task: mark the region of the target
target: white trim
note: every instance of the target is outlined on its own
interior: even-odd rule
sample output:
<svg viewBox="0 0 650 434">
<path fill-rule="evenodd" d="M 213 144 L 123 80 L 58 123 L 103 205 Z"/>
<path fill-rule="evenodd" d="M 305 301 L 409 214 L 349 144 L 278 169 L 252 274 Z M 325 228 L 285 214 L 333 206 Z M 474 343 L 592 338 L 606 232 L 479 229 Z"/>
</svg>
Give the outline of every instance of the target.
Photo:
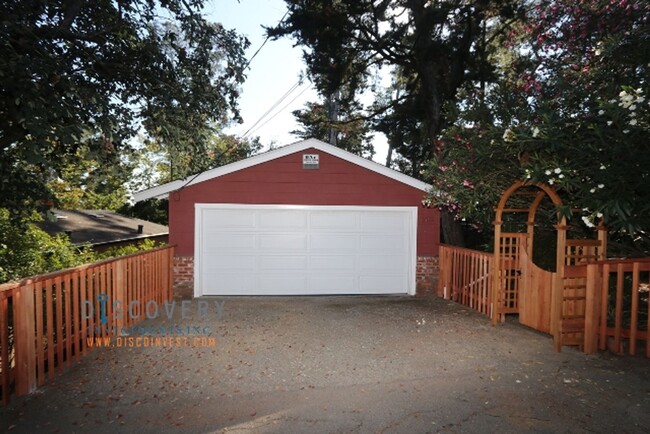
<svg viewBox="0 0 650 434">
<path fill-rule="evenodd" d="M 426 192 L 431 190 L 432 186 L 402 173 L 386 167 L 380 164 L 356 155 L 316 139 L 311 138 L 301 141 L 236 162 L 209 170 L 198 175 L 194 175 L 182 180 L 178 180 L 134 193 L 134 201 L 138 202 L 153 198 L 163 198 L 168 194 L 183 187 L 193 185 L 222 176 L 260 164 L 311 148 L 330 154 L 354 164 Z"/>
<path fill-rule="evenodd" d="M 201 256 L 203 236 L 202 219 L 203 210 L 216 209 L 250 209 L 273 210 L 289 210 L 293 209 L 302 210 L 340 210 L 359 211 L 410 212 L 411 216 L 409 223 L 409 234 L 411 245 L 411 249 L 408 255 L 409 271 L 407 293 L 409 295 L 414 296 L 416 292 L 417 244 L 417 238 L 418 206 L 364 206 L 328 205 L 278 205 L 256 204 L 233 204 L 195 203 L 194 258 L 194 289 L 193 287 L 194 298 L 203 296 L 201 276 Z"/>
<path fill-rule="evenodd" d="M 200 253 L 202 250 L 202 240 L 203 238 L 201 221 L 202 219 L 202 211 L 205 207 L 201 204 L 195 204 L 194 211 L 195 218 L 194 233 L 194 249 L 193 272 L 193 283 L 194 287 L 193 289 L 194 297 L 198 297 L 202 296 L 202 290 L 201 292 L 202 285 L 200 273 L 200 265 L 201 257 Z"/>
<path fill-rule="evenodd" d="M 412 213 L 410 228 L 410 232 L 409 236 L 412 241 L 409 263 L 411 264 L 410 268 L 409 283 L 408 294 L 415 297 L 417 285 L 416 281 L 417 259 L 417 253 L 418 235 L 417 231 L 418 225 L 418 217 L 419 207 L 415 207 L 409 207 L 412 209 Z"/>
</svg>

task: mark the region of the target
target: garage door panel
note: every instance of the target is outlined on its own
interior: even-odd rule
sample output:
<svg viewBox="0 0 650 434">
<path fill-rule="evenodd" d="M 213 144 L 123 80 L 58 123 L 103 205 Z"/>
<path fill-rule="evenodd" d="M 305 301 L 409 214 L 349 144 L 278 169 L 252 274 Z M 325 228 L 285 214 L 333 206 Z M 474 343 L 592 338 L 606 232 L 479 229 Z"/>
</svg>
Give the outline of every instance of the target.
<svg viewBox="0 0 650 434">
<path fill-rule="evenodd" d="M 211 295 L 222 294 L 227 295 L 245 295 L 255 293 L 251 290 L 256 287 L 256 278 L 249 275 L 225 274 L 221 273 L 207 272 L 204 277 L 204 295 Z"/>
<path fill-rule="evenodd" d="M 347 271 L 352 272 L 355 270 L 356 260 L 356 255 L 332 255 L 330 256 L 311 256 L 309 269 L 317 271 L 327 270 L 332 271 Z"/>
<path fill-rule="evenodd" d="M 378 250 L 392 252 L 403 252 L 407 244 L 407 237 L 402 235 L 391 235 L 373 234 L 371 235 L 361 235 L 359 240 L 360 244 L 360 249 L 363 251 L 368 251 L 372 252 Z"/>
<path fill-rule="evenodd" d="M 404 269 L 405 262 L 403 256 L 389 255 L 374 255 L 370 256 L 361 256 L 359 259 L 359 269 L 363 272 L 371 270 L 376 274 L 393 274 Z"/>
<path fill-rule="evenodd" d="M 263 233 L 259 235 L 259 247 L 262 251 L 267 250 L 279 251 L 294 250 L 303 250 L 307 248 L 307 234 L 301 234 L 289 233 L 273 234 Z"/>
<path fill-rule="evenodd" d="M 219 229 L 224 228 L 254 228 L 256 225 L 256 213 L 252 210 L 204 210 L 203 223 L 206 228 L 215 228 Z"/>
<path fill-rule="evenodd" d="M 403 232 L 405 228 L 403 215 L 396 213 L 383 213 L 363 212 L 361 216 L 360 228 L 362 232 L 374 232 L 378 231 L 385 232 Z"/>
<path fill-rule="evenodd" d="M 348 234 L 311 234 L 310 239 L 310 247 L 312 251 L 334 251 L 343 253 L 344 252 L 354 252 L 357 248 L 357 236 Z"/>
<path fill-rule="evenodd" d="M 350 212 L 335 212 L 319 211 L 317 212 L 313 212 L 310 217 L 310 225 L 314 233 L 315 232 L 337 232 L 346 231 L 351 232 L 357 230 L 358 213 Z"/>
<path fill-rule="evenodd" d="M 205 237 L 209 241 L 206 245 L 204 251 L 208 252 L 213 251 L 223 251 L 223 249 L 231 249 L 237 251 L 255 249 L 256 245 L 257 235 L 253 233 L 219 232 L 211 230 L 213 231 L 207 231 Z"/>
<path fill-rule="evenodd" d="M 259 256 L 259 269 L 266 272 L 270 271 L 279 272 L 300 270 L 304 272 L 307 269 L 308 259 L 307 255 L 301 256 L 285 256 L 277 255 L 269 256 L 265 255 L 263 256 Z"/>
<path fill-rule="evenodd" d="M 307 228 L 307 213 L 304 211 L 293 210 L 279 211 L 274 210 L 266 213 L 259 213 L 259 227 L 265 229 L 278 229 L 282 230 L 291 229 L 303 229 Z"/>
<path fill-rule="evenodd" d="M 213 270 L 225 271 L 232 270 L 238 270 L 242 271 L 246 270 L 251 271 L 256 271 L 257 255 L 227 255 L 211 253 L 205 253 L 204 258 L 207 269 L 206 271 Z"/>
<path fill-rule="evenodd" d="M 196 295 L 280 295 L 414 293 L 415 284 L 415 249 L 417 208 L 383 207 L 249 205 L 221 205 L 197 204 L 196 233 Z"/>
</svg>

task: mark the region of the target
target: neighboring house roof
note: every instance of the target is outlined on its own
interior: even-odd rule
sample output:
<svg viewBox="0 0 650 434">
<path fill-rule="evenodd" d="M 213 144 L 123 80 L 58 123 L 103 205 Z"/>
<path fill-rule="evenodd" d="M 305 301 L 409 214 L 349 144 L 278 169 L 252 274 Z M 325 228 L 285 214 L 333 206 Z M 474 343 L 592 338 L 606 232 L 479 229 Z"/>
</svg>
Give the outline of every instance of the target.
<svg viewBox="0 0 650 434">
<path fill-rule="evenodd" d="M 39 222 L 38 226 L 50 235 L 63 234 L 68 233 L 73 244 L 84 244 L 99 245 L 117 242 L 135 240 L 165 235 L 169 233 L 169 227 L 140 219 L 124 216 L 110 211 L 100 210 L 63 210 L 53 209 L 48 212 L 43 222 Z M 140 224 L 142 227 L 140 234 L 139 230 Z"/>
<path fill-rule="evenodd" d="M 134 198 L 136 202 L 154 198 L 161 198 L 172 192 L 187 186 L 193 185 L 257 165 L 301 151 L 312 148 L 325 152 L 352 163 L 426 192 L 430 191 L 432 186 L 428 184 L 375 162 L 361 157 L 316 139 L 311 138 L 263 153 L 226 165 L 209 170 L 182 180 L 178 180 L 134 193 Z"/>
</svg>

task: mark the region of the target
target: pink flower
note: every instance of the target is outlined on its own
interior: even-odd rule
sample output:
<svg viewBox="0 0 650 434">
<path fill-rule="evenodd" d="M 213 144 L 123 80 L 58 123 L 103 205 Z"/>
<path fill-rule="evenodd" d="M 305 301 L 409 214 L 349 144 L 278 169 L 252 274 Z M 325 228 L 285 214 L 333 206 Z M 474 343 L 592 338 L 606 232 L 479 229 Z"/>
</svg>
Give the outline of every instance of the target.
<svg viewBox="0 0 650 434">
<path fill-rule="evenodd" d="M 468 180 L 464 180 L 463 182 L 463 186 L 467 187 L 471 189 L 474 189 L 474 187 L 472 183 Z"/>
</svg>

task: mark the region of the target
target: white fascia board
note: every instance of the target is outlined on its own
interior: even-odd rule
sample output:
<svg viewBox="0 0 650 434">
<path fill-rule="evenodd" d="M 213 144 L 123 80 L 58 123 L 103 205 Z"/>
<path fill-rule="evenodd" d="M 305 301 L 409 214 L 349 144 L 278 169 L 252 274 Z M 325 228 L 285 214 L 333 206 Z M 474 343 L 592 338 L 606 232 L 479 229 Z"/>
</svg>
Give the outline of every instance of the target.
<svg viewBox="0 0 650 434">
<path fill-rule="evenodd" d="M 318 142 L 321 146 L 309 146 L 331 154 L 357 165 L 385 176 L 396 180 L 400 182 L 421 190 L 428 193 L 432 188 L 431 185 L 421 181 L 395 170 L 389 168 L 376 162 L 356 155 L 316 139 L 308 139 Z"/>
<path fill-rule="evenodd" d="M 311 138 L 260 154 L 226 165 L 209 170 L 198 175 L 193 175 L 183 180 L 178 180 L 134 193 L 135 203 L 152 198 L 162 198 L 174 191 L 187 186 L 193 185 L 241 170 L 311 148 L 325 152 L 362 167 L 426 192 L 431 191 L 432 186 L 402 173 L 386 167 L 378 163 L 361 157 L 316 139 Z"/>
</svg>

